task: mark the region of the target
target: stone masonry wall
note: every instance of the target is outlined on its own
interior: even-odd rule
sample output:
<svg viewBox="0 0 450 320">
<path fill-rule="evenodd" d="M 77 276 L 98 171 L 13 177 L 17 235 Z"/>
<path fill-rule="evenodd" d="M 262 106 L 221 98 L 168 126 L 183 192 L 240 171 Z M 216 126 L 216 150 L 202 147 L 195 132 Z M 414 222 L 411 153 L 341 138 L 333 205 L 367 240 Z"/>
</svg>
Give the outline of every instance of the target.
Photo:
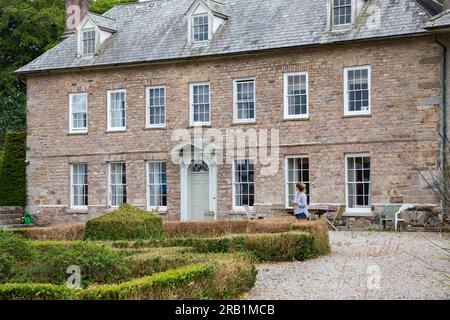
<svg viewBox="0 0 450 320">
<path fill-rule="evenodd" d="M 343 204 L 345 200 L 344 153 L 367 152 L 371 154 L 372 176 L 372 205 L 382 205 L 388 203 L 436 203 L 418 173 L 435 170 L 438 153 L 439 111 L 439 49 L 431 36 L 309 48 L 290 49 L 250 55 L 88 71 L 29 76 L 28 81 L 28 178 L 28 208 L 36 217 L 39 225 L 87 220 L 107 211 L 107 162 L 125 160 L 127 165 L 128 199 L 131 203 L 145 208 L 146 198 L 145 162 L 149 160 L 168 160 L 168 212 L 165 219 L 178 220 L 180 216 L 180 168 L 171 162 L 169 152 L 180 141 L 171 141 L 172 130 L 189 127 L 189 83 L 209 81 L 211 86 L 211 101 L 212 127 L 223 130 L 230 128 L 280 129 L 281 148 L 279 173 L 272 177 L 263 177 L 256 173 L 256 203 L 270 203 L 273 208 L 285 208 L 284 155 L 308 155 L 310 159 L 311 199 L 312 203 Z M 372 65 L 372 115 L 364 117 L 344 117 L 343 96 L 343 67 Z M 283 73 L 296 71 L 309 71 L 309 120 L 283 120 Z M 256 80 L 256 123 L 249 125 L 233 125 L 233 79 L 253 76 Z M 89 165 L 89 210 L 87 215 L 69 210 L 70 163 L 86 161 Z M 167 99 L 167 129 L 145 129 L 145 87 L 165 84 Z M 111 89 L 127 89 L 127 132 L 106 133 L 107 92 Z M 88 134 L 69 135 L 69 93 L 88 92 Z M 232 211 L 232 165 L 225 164 L 218 167 L 218 214 L 220 219 L 229 218 Z"/>
</svg>

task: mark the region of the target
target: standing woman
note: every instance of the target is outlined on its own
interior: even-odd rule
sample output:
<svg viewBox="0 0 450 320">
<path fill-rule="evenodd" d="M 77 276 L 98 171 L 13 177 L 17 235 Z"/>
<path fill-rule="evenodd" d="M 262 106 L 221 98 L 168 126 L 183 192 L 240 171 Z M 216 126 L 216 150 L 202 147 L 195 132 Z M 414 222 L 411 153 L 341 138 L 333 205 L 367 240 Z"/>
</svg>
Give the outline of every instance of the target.
<svg viewBox="0 0 450 320">
<path fill-rule="evenodd" d="M 306 220 L 309 215 L 308 211 L 307 198 L 305 191 L 306 191 L 306 187 L 305 184 L 301 183 L 297 183 L 296 186 L 296 190 L 295 199 L 293 200 L 294 210 L 295 217 L 299 220 Z"/>
</svg>

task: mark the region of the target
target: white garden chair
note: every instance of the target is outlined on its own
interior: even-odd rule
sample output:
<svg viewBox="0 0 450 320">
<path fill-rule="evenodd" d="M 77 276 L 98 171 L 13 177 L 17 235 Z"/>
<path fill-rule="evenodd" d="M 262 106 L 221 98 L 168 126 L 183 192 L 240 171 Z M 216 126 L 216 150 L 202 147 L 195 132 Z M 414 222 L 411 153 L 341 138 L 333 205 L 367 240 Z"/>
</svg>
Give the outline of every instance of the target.
<svg viewBox="0 0 450 320">
<path fill-rule="evenodd" d="M 394 227 L 396 232 L 398 229 L 398 222 L 402 221 L 403 223 L 405 220 L 404 215 L 403 213 L 408 210 L 410 210 L 414 208 L 414 206 L 410 204 L 405 204 L 400 207 L 400 208 L 394 215 Z M 402 215 L 402 218 L 399 218 L 400 215 Z"/>
</svg>

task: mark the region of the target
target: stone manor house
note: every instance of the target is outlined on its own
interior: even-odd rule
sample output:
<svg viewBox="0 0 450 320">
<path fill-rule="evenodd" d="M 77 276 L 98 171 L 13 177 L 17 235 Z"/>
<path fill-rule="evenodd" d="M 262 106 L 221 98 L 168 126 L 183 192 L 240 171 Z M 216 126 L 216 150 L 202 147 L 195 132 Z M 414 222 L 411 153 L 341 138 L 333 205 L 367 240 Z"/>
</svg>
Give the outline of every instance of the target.
<svg viewBox="0 0 450 320">
<path fill-rule="evenodd" d="M 290 211 L 296 182 L 305 182 L 311 206 L 346 206 L 346 216 L 369 217 L 385 205 L 409 203 L 427 206 L 439 206 L 420 173 L 435 172 L 444 146 L 440 135 L 446 136 L 447 50 L 450 22 L 449 3 L 442 5 L 432 0 L 158 0 L 116 6 L 103 15 L 89 13 L 87 0 L 65 0 L 70 13 L 71 5 L 79 6 L 82 19 L 66 32 L 64 41 L 16 72 L 28 80 L 28 168 L 28 208 L 40 225 L 82 221 L 98 216 L 126 202 L 161 214 L 168 220 L 203 220 L 245 218 L 247 214 L 276 214 Z M 263 164 L 251 155 L 262 146 L 244 147 L 244 153 L 231 159 L 217 139 L 189 139 L 199 127 L 226 135 L 226 131 L 250 136 L 249 132 L 278 132 L 278 139 L 267 140 L 279 147 L 277 173 L 262 175 Z M 190 134 L 185 140 L 173 138 L 180 129 Z"/>
</svg>

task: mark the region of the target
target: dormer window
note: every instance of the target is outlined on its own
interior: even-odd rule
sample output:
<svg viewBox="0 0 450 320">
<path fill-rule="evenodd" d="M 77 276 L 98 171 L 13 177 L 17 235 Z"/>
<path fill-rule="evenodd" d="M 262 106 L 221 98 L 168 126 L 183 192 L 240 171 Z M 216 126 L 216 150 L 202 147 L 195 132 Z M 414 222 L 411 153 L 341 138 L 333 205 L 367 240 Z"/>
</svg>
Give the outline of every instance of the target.
<svg viewBox="0 0 450 320">
<path fill-rule="evenodd" d="M 332 12 L 333 16 L 332 20 L 333 22 L 333 26 L 338 26 L 351 24 L 352 22 L 352 1 L 354 0 L 333 0 L 333 5 Z"/>
<path fill-rule="evenodd" d="M 108 17 L 98 15 L 88 12 L 77 28 L 78 46 L 77 52 L 79 57 L 92 57 L 98 54 L 99 50 L 104 46 L 106 41 L 117 31 L 117 26 L 115 20 Z"/>
<path fill-rule="evenodd" d="M 88 30 L 83 30 L 82 35 L 83 54 L 86 55 L 91 55 L 95 54 L 96 33 L 95 29 L 90 29 Z"/>
<path fill-rule="evenodd" d="M 192 27 L 193 25 L 192 35 L 193 33 L 193 42 L 199 42 L 208 41 L 209 39 L 209 19 L 208 15 L 202 15 L 198 16 L 193 16 Z"/>
<path fill-rule="evenodd" d="M 187 11 L 186 14 L 188 21 L 188 44 L 198 44 L 202 45 L 206 44 L 214 38 L 216 34 L 222 27 L 229 18 L 224 12 L 224 5 L 212 0 L 193 0 L 193 2 Z"/>
</svg>

